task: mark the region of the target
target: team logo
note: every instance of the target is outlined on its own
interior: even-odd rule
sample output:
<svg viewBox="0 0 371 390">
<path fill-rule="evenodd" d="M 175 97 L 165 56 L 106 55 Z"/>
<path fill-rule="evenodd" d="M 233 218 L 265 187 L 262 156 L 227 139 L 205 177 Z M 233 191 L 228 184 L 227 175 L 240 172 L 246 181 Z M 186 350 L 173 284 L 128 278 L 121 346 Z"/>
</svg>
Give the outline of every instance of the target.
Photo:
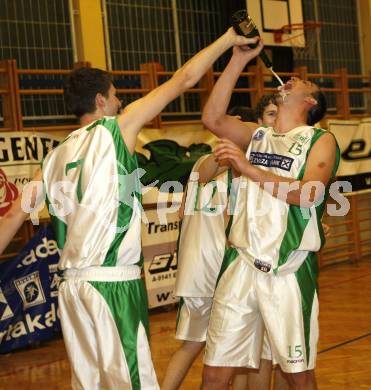
<svg viewBox="0 0 371 390">
<path fill-rule="evenodd" d="M 13 201 L 17 198 L 18 194 L 18 190 L 16 186 L 14 184 L 9 182 L 4 172 L 0 168 L 0 217 L 6 214 L 6 213 L 10 208 L 12 204 Z"/>
<path fill-rule="evenodd" d="M 45 302 L 45 296 L 42 287 L 38 270 L 24 277 L 14 280 L 14 283 L 22 299 L 23 303 L 24 309 L 34 306 L 39 305 Z"/>
<path fill-rule="evenodd" d="M 1 287 L 0 286 L 0 321 L 2 321 L 10 318 L 13 317 L 13 313 L 2 291 Z"/>
<path fill-rule="evenodd" d="M 254 135 L 253 140 L 260 141 L 264 136 L 265 132 L 262 130 L 258 130 L 260 131 L 256 131 L 258 132 Z"/>
<path fill-rule="evenodd" d="M 296 134 L 292 139 L 297 142 L 301 144 L 302 145 L 304 145 L 310 141 L 310 137 L 300 134 Z"/>
</svg>

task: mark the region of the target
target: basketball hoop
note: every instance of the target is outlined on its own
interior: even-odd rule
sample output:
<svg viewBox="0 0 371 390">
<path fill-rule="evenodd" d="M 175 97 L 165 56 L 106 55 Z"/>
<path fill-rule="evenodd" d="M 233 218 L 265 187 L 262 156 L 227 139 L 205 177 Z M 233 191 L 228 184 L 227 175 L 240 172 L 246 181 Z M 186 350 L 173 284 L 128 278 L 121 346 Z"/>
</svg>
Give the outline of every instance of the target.
<svg viewBox="0 0 371 390">
<path fill-rule="evenodd" d="M 291 46 L 293 51 L 294 59 L 297 60 L 303 60 L 316 58 L 317 52 L 316 53 L 317 46 L 317 37 L 320 31 L 321 23 L 314 21 L 307 21 L 305 22 L 286 25 L 279 29 L 273 31 L 275 43 L 286 43 L 286 46 Z"/>
</svg>

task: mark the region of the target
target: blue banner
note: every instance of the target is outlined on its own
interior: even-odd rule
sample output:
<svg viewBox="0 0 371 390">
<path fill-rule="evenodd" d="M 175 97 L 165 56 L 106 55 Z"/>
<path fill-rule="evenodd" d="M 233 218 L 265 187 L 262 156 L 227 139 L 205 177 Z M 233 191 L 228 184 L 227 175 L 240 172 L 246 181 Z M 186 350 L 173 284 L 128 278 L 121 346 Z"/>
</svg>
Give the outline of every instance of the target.
<svg viewBox="0 0 371 390">
<path fill-rule="evenodd" d="M 59 279 L 57 272 L 57 265 L 59 258 L 59 253 L 52 229 L 50 225 L 48 227 L 40 229 L 36 235 L 22 250 L 17 257 L 0 263 L 0 353 L 5 353 L 51 337 L 57 331 L 61 329 L 57 313 L 58 305 L 57 299 Z"/>
</svg>

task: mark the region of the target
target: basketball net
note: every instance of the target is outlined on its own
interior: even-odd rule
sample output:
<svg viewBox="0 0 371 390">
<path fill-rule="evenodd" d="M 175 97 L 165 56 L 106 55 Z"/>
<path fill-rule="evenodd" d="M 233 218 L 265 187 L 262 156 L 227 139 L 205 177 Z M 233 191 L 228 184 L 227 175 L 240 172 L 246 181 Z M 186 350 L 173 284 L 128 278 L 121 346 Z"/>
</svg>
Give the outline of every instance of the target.
<svg viewBox="0 0 371 390">
<path fill-rule="evenodd" d="M 276 43 L 287 43 L 285 44 L 291 46 L 293 52 L 294 60 L 305 60 L 317 58 L 317 37 L 320 31 L 321 24 L 317 22 L 308 21 L 301 24 L 295 24 L 284 26 L 280 29 L 274 31 L 274 39 Z"/>
</svg>

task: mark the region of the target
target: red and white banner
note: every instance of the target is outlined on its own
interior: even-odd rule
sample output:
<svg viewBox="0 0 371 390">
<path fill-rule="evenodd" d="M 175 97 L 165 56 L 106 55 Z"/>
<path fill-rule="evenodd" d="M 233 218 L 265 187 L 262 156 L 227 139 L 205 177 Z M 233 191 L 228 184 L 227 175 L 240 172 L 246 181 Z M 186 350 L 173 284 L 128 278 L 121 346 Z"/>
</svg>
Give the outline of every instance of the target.
<svg viewBox="0 0 371 390">
<path fill-rule="evenodd" d="M 63 138 L 42 133 L 20 132 L 2 132 L 0 135 L 0 217 L 4 215 L 9 209 L 12 203 L 17 197 L 22 190 L 23 186 L 31 180 L 39 167 L 42 160 L 52 148 L 58 145 Z"/>
</svg>

